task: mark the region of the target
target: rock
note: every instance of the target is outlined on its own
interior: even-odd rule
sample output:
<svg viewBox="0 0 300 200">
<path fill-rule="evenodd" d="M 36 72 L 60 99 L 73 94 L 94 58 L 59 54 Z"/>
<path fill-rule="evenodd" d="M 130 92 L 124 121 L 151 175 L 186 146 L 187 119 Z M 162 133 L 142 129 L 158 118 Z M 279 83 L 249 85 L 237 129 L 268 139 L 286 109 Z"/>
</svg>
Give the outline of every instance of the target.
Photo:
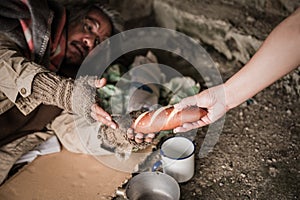
<svg viewBox="0 0 300 200">
<path fill-rule="evenodd" d="M 246 20 L 248 20 L 246 21 L 253 23 L 251 22 L 255 22 L 255 18 L 254 18 L 250 16 L 248 16 Z"/>
<path fill-rule="evenodd" d="M 289 116 L 292 115 L 292 112 L 289 108 L 286 112 L 288 116 L 289 114 Z"/>
<path fill-rule="evenodd" d="M 269 167 L 269 171 L 268 171 L 270 176 L 272 177 L 276 177 L 277 173 L 278 175 L 278 170 L 274 167 Z"/>
<path fill-rule="evenodd" d="M 154 0 L 153 8 L 155 13 L 157 22 L 160 26 L 180 31 L 185 33 L 198 39 L 203 43 L 213 46 L 217 51 L 226 56 L 226 58 L 230 60 L 235 59 L 245 63 L 249 60 L 250 56 L 256 51 L 262 42 L 251 36 L 242 34 L 229 23 L 220 19 L 214 19 L 214 18 L 199 14 L 195 14 L 170 1 Z"/>
<path fill-rule="evenodd" d="M 117 8 L 117 9 L 126 22 L 127 21 L 144 17 L 151 15 L 152 9 L 153 0 L 142 1 L 134 0 L 118 1 L 120 0 L 111 0 L 109 1 L 111 6 Z"/>
</svg>

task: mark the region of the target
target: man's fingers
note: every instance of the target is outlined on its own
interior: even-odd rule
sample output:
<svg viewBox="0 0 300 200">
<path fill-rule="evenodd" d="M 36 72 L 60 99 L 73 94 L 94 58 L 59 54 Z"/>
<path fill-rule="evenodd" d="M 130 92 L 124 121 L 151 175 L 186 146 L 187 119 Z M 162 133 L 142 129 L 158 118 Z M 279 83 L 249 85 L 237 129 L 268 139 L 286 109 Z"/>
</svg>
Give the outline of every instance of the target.
<svg viewBox="0 0 300 200">
<path fill-rule="evenodd" d="M 144 140 L 144 134 L 140 133 L 137 133 L 135 136 L 135 141 L 138 143 L 142 143 Z"/>
<path fill-rule="evenodd" d="M 151 133 L 147 134 L 137 133 L 135 136 L 135 141 L 139 143 L 144 141 L 147 142 L 151 143 L 155 137 L 155 133 Z"/>
<path fill-rule="evenodd" d="M 128 128 L 130 129 L 127 129 L 127 137 L 132 140 L 134 139 L 134 132 L 132 128 Z"/>
<path fill-rule="evenodd" d="M 151 143 L 155 137 L 157 135 L 154 133 L 149 133 L 151 134 L 147 134 L 145 140 L 145 142 Z"/>
<path fill-rule="evenodd" d="M 154 133 L 149 133 L 149 135 L 148 133 L 146 137 L 149 138 L 153 138 L 151 139 L 155 138 L 156 134 Z"/>
<path fill-rule="evenodd" d="M 114 122 L 113 121 L 110 115 L 106 112 L 100 107 L 95 104 L 94 104 L 91 109 L 92 110 L 91 115 L 96 121 L 99 121 L 106 125 L 111 127 L 111 128 L 115 129 L 117 128 L 117 124 Z"/>
<path fill-rule="evenodd" d="M 97 121 L 101 122 L 106 125 L 111 127 L 111 128 L 115 129 L 117 128 L 117 124 L 114 122 L 107 119 L 102 116 L 95 114 L 97 113 L 92 112 L 91 114 L 92 118 L 96 120 Z"/>
<path fill-rule="evenodd" d="M 95 85 L 97 88 L 101 88 L 106 85 L 106 81 L 107 82 L 105 78 L 103 78 L 95 80 Z"/>
<path fill-rule="evenodd" d="M 96 104 L 93 104 L 91 108 L 92 112 L 94 112 L 94 113 L 103 117 L 110 121 L 112 121 L 111 117 L 106 111 Z"/>
<path fill-rule="evenodd" d="M 143 140 L 146 142 L 151 143 L 153 139 L 154 138 L 150 138 L 148 137 Z"/>
<path fill-rule="evenodd" d="M 144 134 L 140 133 L 134 133 L 134 130 L 131 128 L 130 127 L 127 131 L 127 137 L 132 140 L 134 140 L 138 143 L 147 142 L 151 143 L 153 139 L 156 136 L 155 133 Z"/>
</svg>

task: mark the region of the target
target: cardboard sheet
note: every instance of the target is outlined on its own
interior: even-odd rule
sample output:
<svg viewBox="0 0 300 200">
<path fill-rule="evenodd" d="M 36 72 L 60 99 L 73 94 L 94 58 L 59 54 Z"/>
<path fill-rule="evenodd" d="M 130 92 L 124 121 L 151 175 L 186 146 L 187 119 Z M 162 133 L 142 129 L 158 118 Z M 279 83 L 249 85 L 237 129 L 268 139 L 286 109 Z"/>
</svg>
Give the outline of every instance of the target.
<svg viewBox="0 0 300 200">
<path fill-rule="evenodd" d="M 131 177 L 131 173 L 117 170 L 103 164 L 92 156 L 88 155 L 71 153 L 63 149 L 61 152 L 43 156 L 41 156 L 25 167 L 22 170 L 0 187 L 0 199 L 11 200 L 30 200 L 34 199 L 51 200 L 65 199 L 76 200 L 88 200 L 111 199 L 115 194 L 116 189 L 122 185 L 127 180 Z M 133 169 L 142 160 L 140 154 L 137 159 L 133 156 L 132 161 L 127 161 L 124 163 L 130 164 Z M 147 153 L 142 155 L 142 157 L 146 158 Z"/>
</svg>

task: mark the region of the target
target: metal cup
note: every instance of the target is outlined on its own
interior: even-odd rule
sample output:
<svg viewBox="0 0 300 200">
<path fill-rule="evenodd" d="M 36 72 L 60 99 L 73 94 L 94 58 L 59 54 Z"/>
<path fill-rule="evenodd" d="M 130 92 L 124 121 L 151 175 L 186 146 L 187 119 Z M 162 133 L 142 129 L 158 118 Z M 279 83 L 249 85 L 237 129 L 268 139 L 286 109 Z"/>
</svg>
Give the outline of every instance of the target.
<svg viewBox="0 0 300 200">
<path fill-rule="evenodd" d="M 124 191 L 118 190 L 116 195 L 121 195 L 126 198 L 130 200 L 179 200 L 180 196 L 180 188 L 176 180 L 170 176 L 164 173 L 158 172 L 143 172 L 131 178 L 126 186 Z"/>
</svg>

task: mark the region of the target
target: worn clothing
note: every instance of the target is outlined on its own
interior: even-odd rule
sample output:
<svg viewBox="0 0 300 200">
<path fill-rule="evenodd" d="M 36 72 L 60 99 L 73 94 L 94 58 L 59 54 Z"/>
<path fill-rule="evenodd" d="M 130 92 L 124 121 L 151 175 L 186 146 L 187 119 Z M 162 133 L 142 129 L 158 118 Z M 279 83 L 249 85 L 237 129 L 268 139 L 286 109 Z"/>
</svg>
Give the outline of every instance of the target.
<svg viewBox="0 0 300 200">
<path fill-rule="evenodd" d="M 38 132 L 27 135 L 17 139 L 12 142 L 0 147 L 0 158 L 1 162 L 0 167 L 0 184 L 4 181 L 9 172 L 9 171 L 17 160 L 25 153 L 31 150 L 40 144 L 48 139 L 53 136 L 53 132 L 48 131 L 50 132 Z"/>
<path fill-rule="evenodd" d="M 4 35 L 0 33 L 0 73 L 1 77 L 0 82 L 0 115 L 6 111 L 16 105 L 21 112 L 26 116 L 38 106 L 39 102 L 23 102 L 18 99 L 24 97 L 28 97 L 31 93 L 32 83 L 34 78 L 38 73 L 50 71 L 44 67 L 26 59 L 22 53 L 22 51 L 11 39 Z"/>
<path fill-rule="evenodd" d="M 0 118 L 3 124 L 8 119 L 18 124 L 7 125 L 1 129 L 0 137 L 1 143 L 8 142 L 7 136 L 14 133 L 14 136 L 8 138 L 15 139 L 30 132 L 39 131 L 62 110 L 53 106 L 39 105 L 43 103 L 35 98 L 28 98 L 32 92 L 32 84 L 35 76 L 39 73 L 53 70 L 57 71 L 61 63 L 65 53 L 65 24 L 66 20 L 64 8 L 58 4 L 51 1 L 44 0 L 40 1 L 28 0 L 29 1 L 12 0 L 0 5 L 0 22 L 4 25 L 0 27 L 0 72 L 1 76 L 0 83 Z M 37 120 L 33 120 L 36 115 L 44 113 L 46 117 L 40 121 L 39 126 L 35 126 L 31 129 L 23 126 L 30 127 L 28 122 Z"/>
<path fill-rule="evenodd" d="M 0 136 L 0 147 L 21 137 L 29 134 L 35 132 L 46 131 L 45 125 L 51 122 L 56 116 L 60 115 L 61 111 L 60 109 L 56 109 L 54 106 L 50 106 L 40 105 L 32 112 L 26 116 L 20 113 L 17 107 L 13 107 L 1 115 L 0 116 L 0 131 L 1 129 Z"/>
<path fill-rule="evenodd" d="M 0 4 L 0 25 L 0 47 L 0 146 L 0 183 L 4 180 L 10 168 L 17 159 L 49 137 L 48 136 L 55 133 L 68 150 L 87 153 L 85 146 L 90 145 L 95 148 L 97 154 L 106 154 L 112 152 L 102 151 L 98 151 L 99 143 L 95 143 L 97 134 L 100 124 L 96 122 L 92 125 L 86 123 L 84 118 L 77 116 L 80 123 L 74 122 L 74 115 L 64 112 L 62 115 L 60 107 L 66 108 L 65 102 L 69 102 L 71 95 L 59 96 L 50 93 L 45 82 L 55 83 L 55 79 L 39 79 L 37 78 L 51 72 L 62 72 L 60 66 L 65 55 L 66 39 L 65 23 L 66 19 L 64 10 L 60 5 L 49 0 L 10 0 Z M 81 102 L 87 98 L 92 96 L 90 90 L 86 90 L 85 83 L 78 86 L 76 81 L 74 92 L 76 95 L 76 88 L 83 88 L 85 91 L 77 90 L 77 94 L 80 94 L 85 97 Z M 58 107 L 44 104 L 54 104 L 48 99 L 58 99 L 63 101 L 63 106 L 57 105 Z M 91 102 L 84 101 L 85 105 L 78 108 L 87 108 L 90 112 Z M 46 98 L 42 100 L 36 97 L 36 85 L 41 95 Z M 81 110 L 75 113 L 83 113 L 85 116 L 91 114 Z M 54 84 L 52 84 L 52 91 L 56 91 Z M 83 140 L 87 144 L 80 146 Z M 78 125 L 84 127 L 79 130 Z M 73 104 L 71 109 L 75 111 Z M 66 89 L 66 87 L 61 87 L 61 89 Z M 82 137 L 78 137 L 78 132 Z M 39 137 L 42 133 L 44 137 Z M 75 104 L 79 105 L 75 100 Z"/>
<path fill-rule="evenodd" d="M 63 9 L 49 0 L 28 0 L 24 1 L 12 0 L 4 3 L 0 3 L 0 23 L 5 25 L 0 30 L 0 141 L 0 184 L 4 180 L 13 164 L 24 154 L 35 147 L 55 133 L 67 150 L 75 152 L 86 153 L 92 153 L 84 148 L 87 145 L 91 145 L 95 149 L 97 154 L 110 154 L 111 152 L 99 149 L 99 143 L 94 143 L 94 141 L 100 142 L 96 139 L 100 123 L 94 123 L 93 125 L 86 123 L 87 116 L 90 117 L 86 110 L 90 111 L 90 107 L 95 100 L 89 102 L 85 100 L 92 97 L 91 93 L 95 93 L 88 81 L 83 81 L 81 85 L 80 78 L 75 82 L 75 88 L 73 94 L 81 94 L 85 98 L 75 99 L 75 103 L 78 107 L 77 112 L 72 104 L 72 110 L 77 113 L 84 114 L 85 118 L 62 111 L 59 107 L 66 108 L 65 103 L 70 102 L 71 92 L 67 93 L 63 96 L 51 94 L 49 89 L 46 84 L 50 82 L 52 91 L 63 91 L 58 93 L 68 92 L 67 87 L 62 87 L 58 90 L 55 89 L 55 84 L 58 79 L 38 79 L 39 75 L 44 76 L 49 75 L 53 71 L 57 72 L 65 52 L 64 27 L 65 19 Z M 36 88 L 43 90 L 38 93 L 46 98 L 42 100 L 36 96 Z M 55 103 L 47 101 L 53 98 L 57 100 Z M 57 101 L 62 102 L 63 106 L 55 104 Z M 85 145 L 81 146 L 81 142 L 85 142 Z M 78 101 L 84 103 L 83 107 Z M 71 108 L 65 110 L 70 111 Z"/>
<path fill-rule="evenodd" d="M 28 98 L 32 93 L 32 87 L 33 81 L 36 75 L 43 72 L 57 71 L 62 61 L 65 51 L 65 12 L 63 7 L 58 4 L 51 1 L 43 0 L 39 1 L 33 0 L 22 1 L 18 0 L 11 0 L 0 3 L 0 87 L 0 170 L 0 183 L 3 181 L 11 167 L 18 158 L 44 141 L 54 132 L 45 126 L 61 113 L 61 109 L 57 107 L 48 105 L 42 105 L 41 102 L 33 98 Z"/>
<path fill-rule="evenodd" d="M 56 60 L 58 54 L 64 53 L 65 45 L 65 31 L 64 27 L 66 19 L 64 7 L 52 0 L 42 0 L 38 1 L 34 0 L 11 0 L 0 3 L 0 25 L 1 23 L 0 31 L 10 38 L 14 42 L 19 46 L 23 54 L 30 60 L 47 68 L 52 68 L 52 64 L 60 65 L 63 55 L 59 55 L 60 62 Z M 52 61 L 56 61 L 53 64 Z M 58 69 L 58 66 L 54 67 Z"/>
<path fill-rule="evenodd" d="M 3 102 L 6 97 L 17 106 L 22 113 L 26 115 L 33 111 L 40 103 L 32 99 L 25 101 L 21 98 L 16 97 L 27 97 L 31 94 L 32 82 L 37 73 L 50 71 L 56 64 L 55 70 L 57 70 L 62 61 L 65 47 L 65 39 L 65 9 L 60 5 L 51 1 L 44 0 L 40 1 L 30 0 L 26 1 L 26 5 L 23 1 L 17 0 L 12 0 L 0 5 L 0 21 L 3 26 L 0 27 L 0 73 L 3 77 L 0 81 L 0 91 L 5 94 L 0 94 L 0 101 Z M 3 108 L 0 104 L 0 115 L 14 105 L 6 102 Z M 24 33 L 24 25 L 19 21 L 31 21 L 30 29 Z M 28 38 L 31 38 L 34 46 L 32 48 L 30 42 Z M 27 52 L 31 52 L 29 56 Z"/>
</svg>

